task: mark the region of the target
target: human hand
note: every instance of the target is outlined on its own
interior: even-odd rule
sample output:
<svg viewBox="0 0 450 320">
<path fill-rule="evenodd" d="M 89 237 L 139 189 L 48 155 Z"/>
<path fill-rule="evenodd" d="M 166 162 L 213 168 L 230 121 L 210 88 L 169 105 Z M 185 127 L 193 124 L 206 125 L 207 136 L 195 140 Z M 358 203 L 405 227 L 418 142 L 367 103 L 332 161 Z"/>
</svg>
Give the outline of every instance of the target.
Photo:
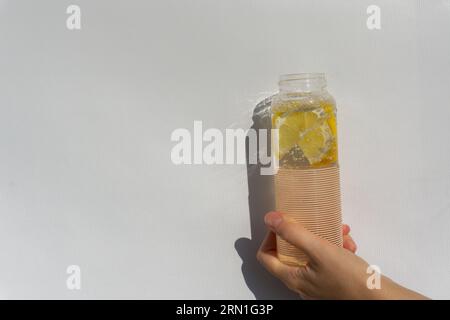
<svg viewBox="0 0 450 320">
<path fill-rule="evenodd" d="M 265 221 L 270 230 L 257 253 L 257 258 L 266 269 L 279 279 L 289 288 L 307 299 L 420 299 L 425 297 L 398 285 L 386 277 L 382 276 L 381 281 L 382 290 L 370 290 L 366 284 L 368 276 L 367 271 L 369 264 L 361 258 L 355 255 L 356 245 L 349 234 L 350 228 L 344 224 L 343 228 L 344 248 L 336 246 L 310 232 L 298 223 L 290 221 L 286 215 L 276 212 L 266 214 Z M 276 249 L 276 234 L 288 242 L 302 250 L 309 258 L 307 265 L 297 267 L 285 265 L 278 259 Z"/>
</svg>

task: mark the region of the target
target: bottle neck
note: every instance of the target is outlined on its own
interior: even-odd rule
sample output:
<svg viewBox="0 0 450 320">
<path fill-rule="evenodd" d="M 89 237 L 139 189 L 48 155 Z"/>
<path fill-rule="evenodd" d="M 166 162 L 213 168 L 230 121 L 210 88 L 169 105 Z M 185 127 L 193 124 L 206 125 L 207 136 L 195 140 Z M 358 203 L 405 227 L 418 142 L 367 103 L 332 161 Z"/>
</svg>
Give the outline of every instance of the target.
<svg viewBox="0 0 450 320">
<path fill-rule="evenodd" d="M 279 87 L 280 93 L 309 93 L 316 92 L 325 91 L 326 87 L 326 81 L 324 73 L 301 73 L 299 74 L 292 74 L 284 75 L 280 76 L 279 83 Z"/>
</svg>

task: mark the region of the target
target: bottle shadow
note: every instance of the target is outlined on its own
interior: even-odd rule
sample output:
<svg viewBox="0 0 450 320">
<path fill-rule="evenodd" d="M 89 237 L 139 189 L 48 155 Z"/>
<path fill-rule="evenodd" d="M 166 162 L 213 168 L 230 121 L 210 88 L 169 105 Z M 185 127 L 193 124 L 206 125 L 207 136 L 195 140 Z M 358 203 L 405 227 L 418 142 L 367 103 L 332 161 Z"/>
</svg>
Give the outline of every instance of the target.
<svg viewBox="0 0 450 320">
<path fill-rule="evenodd" d="M 260 170 L 262 166 L 259 162 L 255 164 L 251 164 L 249 160 L 250 158 L 249 137 L 247 134 L 246 141 L 247 173 L 249 194 L 248 198 L 251 233 L 251 239 L 245 238 L 240 238 L 235 241 L 235 248 L 242 260 L 242 265 L 241 269 L 247 286 L 252 292 L 256 299 L 298 299 L 300 297 L 285 287 L 283 283 L 274 277 L 268 272 L 264 268 L 256 259 L 256 254 L 259 247 L 267 232 L 263 219 L 265 214 L 275 208 L 274 194 L 273 189 L 273 176 L 269 175 L 261 175 Z M 269 135 L 267 142 L 266 150 L 260 150 L 260 144 L 258 140 L 257 149 L 258 155 L 263 152 L 270 156 L 270 140 L 271 118 L 270 109 L 272 96 L 258 103 L 254 109 L 252 118 L 253 122 L 252 128 L 259 138 L 259 130 L 267 128 Z"/>
</svg>

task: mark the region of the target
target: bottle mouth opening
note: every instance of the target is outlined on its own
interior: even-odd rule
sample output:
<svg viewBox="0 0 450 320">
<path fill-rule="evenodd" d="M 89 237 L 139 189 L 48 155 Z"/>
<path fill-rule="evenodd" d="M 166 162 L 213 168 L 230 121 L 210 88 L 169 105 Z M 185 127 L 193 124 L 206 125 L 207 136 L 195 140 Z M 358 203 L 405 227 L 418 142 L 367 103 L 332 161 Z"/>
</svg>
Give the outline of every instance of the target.
<svg viewBox="0 0 450 320">
<path fill-rule="evenodd" d="M 285 74 L 280 76 L 279 80 L 280 82 L 285 81 L 305 80 L 312 79 L 321 79 L 325 80 L 325 74 L 323 73 L 294 73 L 290 74 Z"/>
<path fill-rule="evenodd" d="M 318 91 L 323 90 L 326 86 L 326 79 L 324 73 L 296 73 L 290 74 L 281 75 L 279 79 L 279 86 L 281 91 L 306 92 Z"/>
</svg>

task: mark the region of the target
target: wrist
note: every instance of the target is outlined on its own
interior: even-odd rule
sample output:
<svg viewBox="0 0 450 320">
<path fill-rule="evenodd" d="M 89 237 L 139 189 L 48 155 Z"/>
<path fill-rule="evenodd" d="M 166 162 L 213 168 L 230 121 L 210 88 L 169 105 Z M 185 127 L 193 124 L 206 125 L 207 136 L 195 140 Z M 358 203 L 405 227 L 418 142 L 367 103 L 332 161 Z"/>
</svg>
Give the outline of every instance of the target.
<svg viewBox="0 0 450 320">
<path fill-rule="evenodd" d="M 363 299 L 380 300 L 406 300 L 410 299 L 415 300 L 428 299 L 428 298 L 418 293 L 403 287 L 393 281 L 389 278 L 385 276 L 381 276 L 380 287 L 378 288 L 369 289 L 366 285 L 367 297 Z"/>
<path fill-rule="evenodd" d="M 367 300 L 378 300 L 389 299 L 387 292 L 388 293 L 392 291 L 391 287 L 393 283 L 390 279 L 380 274 L 379 275 L 379 280 L 371 281 L 365 273 L 364 276 L 361 276 L 358 282 L 359 282 L 358 288 L 359 288 L 356 299 Z"/>
</svg>

